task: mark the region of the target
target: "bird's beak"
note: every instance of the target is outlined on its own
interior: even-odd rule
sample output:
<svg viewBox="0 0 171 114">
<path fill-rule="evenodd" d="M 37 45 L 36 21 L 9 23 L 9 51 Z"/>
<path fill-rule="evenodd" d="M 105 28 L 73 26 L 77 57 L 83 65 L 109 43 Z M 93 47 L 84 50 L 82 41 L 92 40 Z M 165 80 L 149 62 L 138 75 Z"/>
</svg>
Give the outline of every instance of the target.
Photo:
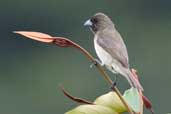
<svg viewBox="0 0 171 114">
<path fill-rule="evenodd" d="M 90 19 L 88 20 L 84 23 L 84 26 L 88 26 L 89 27 L 93 25 L 93 24 Z"/>
</svg>

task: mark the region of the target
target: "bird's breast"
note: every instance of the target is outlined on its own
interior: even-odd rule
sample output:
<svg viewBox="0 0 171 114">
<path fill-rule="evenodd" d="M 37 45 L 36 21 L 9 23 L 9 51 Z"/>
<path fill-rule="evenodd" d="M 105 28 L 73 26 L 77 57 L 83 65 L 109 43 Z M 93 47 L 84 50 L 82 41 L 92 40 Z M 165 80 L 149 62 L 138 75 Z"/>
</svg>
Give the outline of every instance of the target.
<svg viewBox="0 0 171 114">
<path fill-rule="evenodd" d="M 100 60 L 101 60 L 102 64 L 109 66 L 111 66 L 112 62 L 112 58 L 111 55 L 100 46 L 99 46 L 97 42 L 97 38 L 95 38 L 94 41 L 94 46 L 96 53 Z"/>
</svg>

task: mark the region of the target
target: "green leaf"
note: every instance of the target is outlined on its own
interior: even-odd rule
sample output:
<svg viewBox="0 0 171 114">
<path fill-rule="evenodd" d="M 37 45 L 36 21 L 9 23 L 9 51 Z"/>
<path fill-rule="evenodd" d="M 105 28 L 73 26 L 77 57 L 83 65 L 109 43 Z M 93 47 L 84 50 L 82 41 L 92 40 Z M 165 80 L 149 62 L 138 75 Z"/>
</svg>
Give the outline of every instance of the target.
<svg viewBox="0 0 171 114">
<path fill-rule="evenodd" d="M 66 114 L 118 114 L 118 113 L 111 109 L 107 107 L 98 105 L 81 105 L 79 106 L 74 109 L 70 111 L 65 113 Z"/>
<path fill-rule="evenodd" d="M 108 107 L 112 109 L 113 110 L 114 110 L 119 113 L 124 112 L 126 112 L 127 111 L 125 107 L 121 101 L 120 99 L 115 92 L 110 92 L 97 98 L 94 102 L 95 104 Z"/>
<path fill-rule="evenodd" d="M 132 109 L 133 109 L 133 111 L 137 113 L 141 112 L 141 106 L 142 106 L 140 101 L 141 99 L 140 95 L 137 89 L 135 88 L 130 88 L 132 89 L 128 89 L 127 92 L 126 90 L 123 96 L 124 98 Z"/>
<path fill-rule="evenodd" d="M 123 104 L 120 99 L 115 92 L 110 92 L 108 93 L 103 95 L 97 98 L 94 102 L 95 105 L 81 105 L 71 110 L 64 114 L 116 114 L 124 112 L 128 111 L 127 110 Z M 141 103 L 141 96 L 136 88 L 132 88 L 127 90 L 126 90 L 123 96 L 123 97 L 134 112 L 139 113 L 140 113 L 143 105 Z"/>
</svg>

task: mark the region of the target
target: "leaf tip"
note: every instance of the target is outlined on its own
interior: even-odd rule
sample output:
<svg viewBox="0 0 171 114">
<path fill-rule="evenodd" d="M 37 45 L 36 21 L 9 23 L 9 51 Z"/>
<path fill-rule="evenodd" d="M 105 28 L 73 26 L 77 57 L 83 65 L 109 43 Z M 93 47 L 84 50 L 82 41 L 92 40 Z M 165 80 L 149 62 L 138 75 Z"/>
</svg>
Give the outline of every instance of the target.
<svg viewBox="0 0 171 114">
<path fill-rule="evenodd" d="M 18 31 L 12 31 L 12 33 L 18 33 Z"/>
<path fill-rule="evenodd" d="M 21 33 L 25 31 L 23 31 L 12 31 L 12 33 L 19 34 L 23 34 Z"/>
<path fill-rule="evenodd" d="M 29 31 L 13 31 L 13 33 L 19 34 L 28 38 L 42 42 L 46 43 L 50 43 L 53 42 L 54 38 L 53 40 L 53 37 L 47 34 L 39 32 Z"/>
</svg>

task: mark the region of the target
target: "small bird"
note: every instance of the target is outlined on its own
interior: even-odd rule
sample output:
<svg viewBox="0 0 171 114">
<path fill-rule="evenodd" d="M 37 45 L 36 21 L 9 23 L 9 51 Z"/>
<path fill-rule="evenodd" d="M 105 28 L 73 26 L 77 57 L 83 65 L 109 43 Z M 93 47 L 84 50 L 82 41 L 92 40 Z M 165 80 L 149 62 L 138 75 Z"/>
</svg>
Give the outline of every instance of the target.
<svg viewBox="0 0 171 114">
<path fill-rule="evenodd" d="M 88 20 L 84 23 L 84 26 L 88 26 L 93 33 L 94 35 L 94 46 L 96 53 L 100 60 L 100 64 L 103 66 L 104 66 L 112 72 L 118 74 L 120 74 L 126 78 L 131 86 L 132 87 L 136 88 L 139 90 L 143 90 L 143 88 L 141 85 L 135 78 L 131 72 L 129 66 L 129 61 L 128 56 L 127 49 L 123 40 L 121 36 L 117 30 L 116 29 L 114 24 L 110 18 L 106 15 L 103 13 L 97 13 L 94 15 Z"/>
</svg>

